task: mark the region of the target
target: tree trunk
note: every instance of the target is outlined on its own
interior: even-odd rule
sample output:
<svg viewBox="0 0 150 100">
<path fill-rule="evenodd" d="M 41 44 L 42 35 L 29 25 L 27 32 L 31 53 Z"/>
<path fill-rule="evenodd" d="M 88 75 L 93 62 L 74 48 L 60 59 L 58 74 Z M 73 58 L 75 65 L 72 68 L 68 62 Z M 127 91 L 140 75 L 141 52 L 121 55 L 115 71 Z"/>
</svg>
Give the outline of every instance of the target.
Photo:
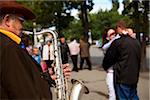
<svg viewBox="0 0 150 100">
<path fill-rule="evenodd" d="M 81 15 L 82 25 L 84 29 L 83 30 L 84 35 L 87 40 L 88 38 L 89 24 L 87 14 L 86 1 L 87 0 L 83 0 L 85 1 L 82 1 L 81 8 Z"/>
<path fill-rule="evenodd" d="M 138 11 L 139 9 L 139 3 L 137 1 L 133 1 L 134 3 L 133 7 L 135 11 L 134 10 L 133 17 L 135 28 L 135 29 L 137 32 L 137 37 L 139 40 L 141 44 L 141 71 L 146 71 L 147 70 L 146 63 L 146 46 L 145 33 L 146 33 L 144 29 L 144 27 L 142 23 L 142 20 L 145 21 L 139 17 L 142 15 L 139 13 L 142 13 Z M 141 34 L 142 33 L 144 34 Z"/>
</svg>

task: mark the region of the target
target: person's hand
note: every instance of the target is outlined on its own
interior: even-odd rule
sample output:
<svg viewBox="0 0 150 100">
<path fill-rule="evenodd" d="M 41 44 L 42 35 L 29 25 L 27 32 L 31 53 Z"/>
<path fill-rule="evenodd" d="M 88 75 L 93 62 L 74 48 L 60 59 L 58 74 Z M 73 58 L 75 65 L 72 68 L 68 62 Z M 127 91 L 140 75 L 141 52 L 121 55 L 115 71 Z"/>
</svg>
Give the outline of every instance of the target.
<svg viewBox="0 0 150 100">
<path fill-rule="evenodd" d="M 52 68 L 47 69 L 49 70 L 50 77 L 54 80 L 56 80 L 56 75 L 55 75 L 53 70 L 52 69 Z"/>
<path fill-rule="evenodd" d="M 69 63 L 65 64 L 63 64 L 63 71 L 64 75 L 66 78 L 70 78 L 71 74 L 71 68 Z"/>
<path fill-rule="evenodd" d="M 71 74 L 71 69 L 70 64 L 66 63 L 68 64 L 63 64 L 63 71 L 64 75 L 66 78 L 70 78 Z M 56 76 L 54 73 L 55 72 L 51 69 L 53 68 L 49 68 L 49 72 L 52 79 L 55 80 L 56 80 L 57 77 Z"/>
<path fill-rule="evenodd" d="M 135 39 L 136 39 L 136 33 L 134 33 L 129 36 L 131 37 Z"/>
</svg>

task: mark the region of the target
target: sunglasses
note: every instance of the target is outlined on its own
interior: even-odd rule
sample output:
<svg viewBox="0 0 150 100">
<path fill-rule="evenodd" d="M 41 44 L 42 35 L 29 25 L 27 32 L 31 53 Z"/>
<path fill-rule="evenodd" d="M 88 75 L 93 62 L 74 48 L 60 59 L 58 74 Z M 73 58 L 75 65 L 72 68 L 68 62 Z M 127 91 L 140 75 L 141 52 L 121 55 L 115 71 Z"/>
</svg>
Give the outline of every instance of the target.
<svg viewBox="0 0 150 100">
<path fill-rule="evenodd" d="M 116 35 L 116 33 L 114 32 L 112 33 L 107 37 L 113 36 L 111 35 Z"/>
</svg>

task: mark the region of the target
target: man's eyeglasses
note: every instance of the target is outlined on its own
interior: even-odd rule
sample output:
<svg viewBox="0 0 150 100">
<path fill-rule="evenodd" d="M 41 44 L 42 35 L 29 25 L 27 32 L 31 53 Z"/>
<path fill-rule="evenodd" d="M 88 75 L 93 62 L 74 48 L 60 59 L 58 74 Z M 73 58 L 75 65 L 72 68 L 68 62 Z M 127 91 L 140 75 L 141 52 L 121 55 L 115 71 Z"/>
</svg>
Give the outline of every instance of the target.
<svg viewBox="0 0 150 100">
<path fill-rule="evenodd" d="M 14 19 L 18 19 L 19 21 L 23 23 L 25 20 L 24 18 L 18 15 L 9 14 L 6 16 L 8 16 Z"/>
<path fill-rule="evenodd" d="M 16 17 L 22 22 L 24 22 L 26 20 L 22 17 L 18 16 Z"/>
</svg>

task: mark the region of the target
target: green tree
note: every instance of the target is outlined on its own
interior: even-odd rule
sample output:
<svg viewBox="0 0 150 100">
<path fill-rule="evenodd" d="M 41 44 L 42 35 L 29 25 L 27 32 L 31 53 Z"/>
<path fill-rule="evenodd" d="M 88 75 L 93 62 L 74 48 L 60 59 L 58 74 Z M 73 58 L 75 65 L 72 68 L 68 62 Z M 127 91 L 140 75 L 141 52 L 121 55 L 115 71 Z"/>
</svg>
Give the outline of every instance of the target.
<svg viewBox="0 0 150 100">
<path fill-rule="evenodd" d="M 112 2 L 112 9 L 111 10 L 117 11 L 119 8 L 119 1 L 117 0 L 111 0 Z"/>
<path fill-rule="evenodd" d="M 69 25 L 66 29 L 63 30 L 64 34 L 65 32 L 65 37 L 67 37 L 67 39 L 75 38 L 79 40 L 81 36 L 82 34 L 83 36 L 83 31 L 82 22 L 80 20 L 74 19 Z"/>
<path fill-rule="evenodd" d="M 117 12 L 119 11 L 112 11 L 114 10 L 106 11 L 108 10 L 104 11 L 100 10 L 100 11 L 97 12 L 99 13 L 90 14 L 88 15 L 90 20 L 89 21 L 90 26 L 91 28 L 92 34 L 92 38 L 95 40 L 99 40 L 108 28 L 115 28 L 117 21 L 121 20 L 122 19 L 126 21 L 129 27 L 130 26 L 132 25 L 132 19 L 131 21 L 130 17 L 121 15 Z M 82 22 L 83 21 L 74 19 L 69 25 L 70 26 L 63 30 L 65 32 L 65 36 L 68 37 L 69 40 L 71 38 L 74 37 L 79 39 L 82 34 L 83 36 L 83 31 Z"/>
<path fill-rule="evenodd" d="M 87 15 L 89 20 L 89 23 L 88 23 L 92 31 L 92 38 L 97 40 L 100 38 L 102 38 L 102 36 L 108 28 L 115 28 L 117 21 L 118 21 L 122 19 L 126 21 L 128 25 L 128 26 L 132 26 L 132 20 L 130 20 L 130 17 L 126 16 L 120 15 L 117 10 L 118 8 L 118 0 L 113 0 L 112 4 L 113 3 L 114 3 L 112 9 L 109 11 L 106 10 L 106 11 L 99 10 L 98 13 L 90 14 Z M 83 26 L 83 21 L 81 20 L 75 20 L 71 23 L 70 24 L 68 28 L 63 30 L 64 32 L 65 30 L 65 33 L 69 38 L 73 36 L 78 37 L 82 35 L 83 33 L 83 29 L 82 24 Z M 75 35 L 76 34 L 78 33 L 78 35 Z M 79 15 L 81 16 L 80 13 Z M 75 7 L 77 7 L 76 5 Z"/>
<path fill-rule="evenodd" d="M 82 23 L 83 30 L 83 34 L 85 37 L 86 39 L 88 37 L 89 25 L 88 12 L 90 12 L 93 8 L 93 4 L 94 6 L 93 0 L 69 0 L 69 2 L 67 2 L 67 5 L 69 9 L 73 9 L 74 8 L 78 10 L 79 11 L 80 11 L 79 17 Z"/>
<path fill-rule="evenodd" d="M 141 68 L 142 66 L 141 70 L 143 71 L 147 70 L 148 67 L 146 67 L 146 43 L 145 39 L 146 40 L 145 36 L 149 34 L 149 22 L 148 18 L 149 8 L 150 1 L 144 0 L 140 1 L 142 0 L 134 0 L 131 2 L 128 1 L 130 0 L 125 0 L 123 1 L 124 5 L 124 8 L 125 6 L 123 13 L 124 15 L 129 16 L 130 16 L 130 17 L 133 21 L 133 27 L 135 28 L 137 35 L 137 37 L 141 43 Z M 143 36 L 140 36 L 141 33 L 143 33 Z"/>
<path fill-rule="evenodd" d="M 117 21 L 121 20 L 121 19 L 126 21 L 129 26 L 133 23 L 132 22 L 128 16 L 124 16 L 119 14 L 118 11 L 114 10 L 106 11 L 108 10 L 104 11 L 100 10 L 97 14 L 91 14 L 90 17 L 91 20 L 90 21 L 92 31 L 93 37 L 93 39 L 99 39 L 105 32 L 108 28 L 115 28 Z"/>
<path fill-rule="evenodd" d="M 149 34 L 149 22 L 148 18 L 149 8 L 149 1 L 146 0 L 142 0 L 140 3 L 140 0 L 134 0 L 131 2 L 128 0 L 124 0 L 123 2 L 124 6 L 123 15 L 127 16 L 131 16 L 130 17 L 133 21 L 133 26 L 135 29 L 137 33 L 144 32 L 145 34 Z M 138 33 L 138 37 L 139 39 L 139 35 Z"/>
<path fill-rule="evenodd" d="M 29 1 L 17 1 L 24 4 L 30 8 L 32 9 L 36 16 L 36 20 L 35 20 L 38 26 L 38 27 L 43 28 L 47 28 L 52 26 L 56 26 L 56 28 L 59 32 L 64 28 L 66 28 L 73 19 L 73 16 L 70 15 L 70 12 L 67 12 L 67 9 L 65 7 L 65 1 L 55 1 L 47 0 L 49 1 L 41 0 L 33 0 Z M 33 26 L 31 22 L 27 22 L 26 24 L 25 22 L 25 27 L 28 28 L 29 28 L 29 25 L 32 29 L 33 27 Z"/>
</svg>

